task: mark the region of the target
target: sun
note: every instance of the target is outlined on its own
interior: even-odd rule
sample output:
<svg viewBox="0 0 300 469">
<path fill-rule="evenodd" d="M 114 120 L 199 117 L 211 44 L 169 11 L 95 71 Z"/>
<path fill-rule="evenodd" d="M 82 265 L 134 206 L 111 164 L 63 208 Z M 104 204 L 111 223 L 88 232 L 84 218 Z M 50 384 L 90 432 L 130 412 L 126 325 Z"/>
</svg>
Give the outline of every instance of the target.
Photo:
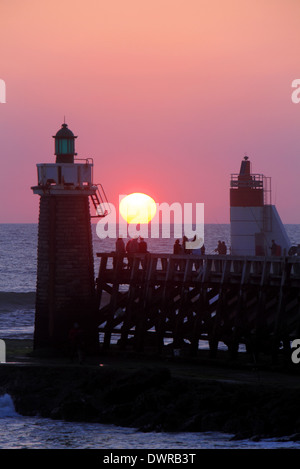
<svg viewBox="0 0 300 469">
<path fill-rule="evenodd" d="M 122 217 L 127 223 L 132 224 L 145 224 L 149 223 L 154 216 L 156 212 L 156 204 L 153 198 L 143 193 L 133 193 L 124 197 L 121 201 L 119 207 L 120 213 Z"/>
</svg>

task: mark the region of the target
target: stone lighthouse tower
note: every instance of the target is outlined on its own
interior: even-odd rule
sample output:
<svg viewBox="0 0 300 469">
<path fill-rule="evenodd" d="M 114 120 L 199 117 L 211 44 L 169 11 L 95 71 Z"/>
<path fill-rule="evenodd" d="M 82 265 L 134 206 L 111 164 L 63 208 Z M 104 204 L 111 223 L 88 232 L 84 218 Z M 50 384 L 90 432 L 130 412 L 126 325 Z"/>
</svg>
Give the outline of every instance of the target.
<svg viewBox="0 0 300 469">
<path fill-rule="evenodd" d="M 96 351 L 98 343 L 97 321 L 95 307 L 95 292 L 93 250 L 92 241 L 90 206 L 90 199 L 97 210 L 97 216 L 105 216 L 105 201 L 98 185 L 94 185 L 92 178 L 93 163 L 91 159 L 75 160 L 75 137 L 65 122 L 54 137 L 56 162 L 48 164 L 37 164 L 37 171 L 38 181 L 36 186 L 32 187 L 33 193 L 40 195 L 38 237 L 37 274 L 34 349 L 48 348 L 64 351 L 67 345 L 69 331 L 75 322 L 80 328 L 88 351 Z"/>
</svg>

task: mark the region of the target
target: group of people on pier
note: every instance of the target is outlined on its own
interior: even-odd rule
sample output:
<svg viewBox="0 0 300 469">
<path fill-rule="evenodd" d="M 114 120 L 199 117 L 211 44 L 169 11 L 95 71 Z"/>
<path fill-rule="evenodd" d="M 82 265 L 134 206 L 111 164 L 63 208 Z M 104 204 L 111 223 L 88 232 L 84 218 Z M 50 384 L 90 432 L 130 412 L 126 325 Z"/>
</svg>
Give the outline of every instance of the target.
<svg viewBox="0 0 300 469">
<path fill-rule="evenodd" d="M 224 241 L 219 240 L 218 243 L 217 248 L 213 251 L 218 253 L 218 255 L 226 255 L 227 253 L 227 247 Z"/>
<path fill-rule="evenodd" d="M 129 239 L 126 245 L 122 237 L 119 237 L 116 242 L 116 252 L 119 254 L 123 254 L 143 253 L 148 253 L 147 244 L 143 237 Z"/>
<path fill-rule="evenodd" d="M 149 253 L 148 249 L 147 242 L 141 237 L 132 238 L 125 244 L 123 237 L 118 237 L 116 241 L 116 253 L 122 255 L 129 255 L 137 253 Z M 173 248 L 173 254 L 177 255 L 184 254 L 205 255 L 205 245 L 200 243 L 195 234 L 194 238 L 191 241 L 184 235 L 180 243 L 180 239 L 176 239 Z M 220 255 L 227 255 L 227 247 L 224 241 L 219 240 L 218 245 L 214 252 L 216 252 Z M 193 245 L 191 248 L 191 243 Z"/>
<path fill-rule="evenodd" d="M 146 241 L 142 237 L 134 238 L 129 239 L 125 246 L 125 244 L 123 237 L 118 237 L 116 241 L 116 253 L 122 256 L 127 255 L 128 259 L 128 264 L 123 264 L 123 268 L 124 267 L 132 268 L 133 256 L 136 253 L 144 253 L 144 254 L 148 253 L 148 249 Z M 144 268 L 146 264 L 146 259 L 141 260 L 143 268 Z M 116 260 L 114 257 L 114 267 L 116 264 Z"/>
<path fill-rule="evenodd" d="M 205 246 L 199 242 L 196 235 L 195 235 L 191 242 L 189 240 L 186 236 L 183 236 L 181 244 L 179 239 L 176 239 L 173 248 L 173 254 L 179 255 L 182 254 L 187 254 L 204 255 L 205 253 Z M 193 248 L 190 248 L 190 246 L 188 246 L 188 243 L 192 243 L 194 244 Z"/>
<path fill-rule="evenodd" d="M 205 255 L 205 246 L 203 243 L 202 246 L 197 246 L 197 239 L 196 234 L 191 242 L 196 244 L 195 245 L 192 249 L 188 248 L 187 249 L 187 244 L 189 241 L 188 239 L 185 235 L 182 240 L 182 244 L 180 244 L 180 240 L 176 239 L 173 249 L 173 254 L 188 254 L 201 255 Z M 219 240 L 218 243 L 217 248 L 212 252 L 216 252 L 219 255 L 226 255 L 227 253 L 227 247 L 224 241 Z"/>
</svg>

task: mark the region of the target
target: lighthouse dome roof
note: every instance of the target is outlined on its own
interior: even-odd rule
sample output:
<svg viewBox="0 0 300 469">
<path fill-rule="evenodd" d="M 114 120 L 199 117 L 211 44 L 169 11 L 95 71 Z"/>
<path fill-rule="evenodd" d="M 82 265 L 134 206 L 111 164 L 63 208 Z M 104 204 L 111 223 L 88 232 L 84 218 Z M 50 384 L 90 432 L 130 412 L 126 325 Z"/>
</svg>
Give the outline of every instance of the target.
<svg viewBox="0 0 300 469">
<path fill-rule="evenodd" d="M 60 130 L 58 130 L 57 134 L 56 132 L 55 139 L 56 137 L 61 138 L 76 138 L 73 133 L 68 127 L 66 123 L 63 123 Z"/>
</svg>

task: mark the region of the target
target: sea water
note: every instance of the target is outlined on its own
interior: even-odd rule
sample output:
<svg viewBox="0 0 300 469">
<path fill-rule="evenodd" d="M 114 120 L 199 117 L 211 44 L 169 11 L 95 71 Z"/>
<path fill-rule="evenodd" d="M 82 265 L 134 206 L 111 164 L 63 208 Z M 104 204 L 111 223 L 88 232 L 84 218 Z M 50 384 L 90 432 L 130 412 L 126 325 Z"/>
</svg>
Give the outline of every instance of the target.
<svg viewBox="0 0 300 469">
<path fill-rule="evenodd" d="M 150 450 L 173 449 L 180 450 L 193 449 L 197 450 L 208 449 L 257 449 L 300 448 L 300 443 L 273 439 L 267 439 L 259 441 L 240 440 L 236 441 L 232 439 L 232 435 L 214 432 L 194 433 L 186 432 L 174 433 L 157 433 L 153 432 L 143 433 L 134 429 L 95 423 L 79 423 L 60 421 L 36 417 L 24 417 L 17 414 L 10 396 L 5 393 L 0 399 L 0 449 L 113 449 L 136 450 L 143 449 Z"/>
<path fill-rule="evenodd" d="M 79 423 L 59 421 L 37 417 L 25 417 L 17 414 L 10 396 L 5 394 L 0 397 L 0 449 L 16 448 L 47 449 L 151 449 L 173 449 L 182 450 L 186 449 L 273 448 L 300 448 L 300 443 L 281 440 L 269 439 L 256 442 L 248 440 L 233 441 L 231 435 L 216 433 L 143 433 L 133 429 L 93 423 Z M 33 338 L 37 247 L 37 224 L 0 224 L 0 339 L 29 339 Z M 219 239 L 224 241 L 229 247 L 230 229 L 229 225 L 205 225 L 205 246 L 208 254 L 213 252 Z M 99 261 L 96 256 L 96 252 L 110 252 L 114 250 L 115 239 L 99 239 L 96 234 L 95 224 L 93 226 L 93 241 L 96 273 L 99 266 Z M 172 253 L 174 238 L 150 239 L 147 240 L 150 252 Z M 293 244 L 300 242 L 300 225 L 287 225 L 286 229 Z"/>
<path fill-rule="evenodd" d="M 37 241 L 37 224 L 0 224 L 0 338 L 32 338 L 33 334 L 36 279 Z M 205 238 L 206 254 L 213 253 L 219 239 L 224 240 L 229 248 L 229 225 L 208 225 L 205 229 Z M 111 238 L 101 239 L 96 235 L 96 224 L 92 224 L 94 257 L 95 275 L 97 275 L 100 261 L 96 256 L 96 252 L 111 252 L 115 250 L 115 239 Z M 148 250 L 155 253 L 172 253 L 174 241 L 172 234 L 175 230 L 171 230 L 171 237 L 147 238 Z M 163 236 L 169 235 L 167 228 L 165 233 L 161 232 Z"/>
</svg>

